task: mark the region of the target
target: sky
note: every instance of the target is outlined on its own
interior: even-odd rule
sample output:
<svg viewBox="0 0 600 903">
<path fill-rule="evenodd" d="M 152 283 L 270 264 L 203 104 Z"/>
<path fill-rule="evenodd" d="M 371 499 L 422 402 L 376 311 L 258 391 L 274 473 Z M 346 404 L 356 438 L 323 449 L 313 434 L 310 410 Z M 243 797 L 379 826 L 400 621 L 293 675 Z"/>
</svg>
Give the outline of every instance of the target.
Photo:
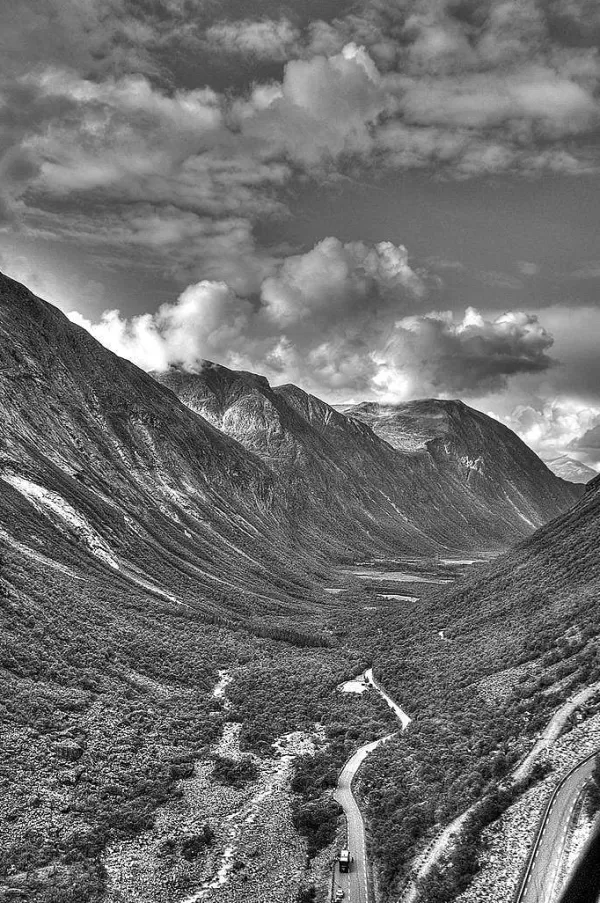
<svg viewBox="0 0 600 903">
<path fill-rule="evenodd" d="M 600 203 L 600 4 L 593 0 L 235 0 L 4 0 L 0 6 L 0 269 L 55 304 L 110 348 L 150 371 L 176 365 L 197 371 L 204 359 L 265 374 L 273 384 L 292 382 L 332 403 L 378 400 L 386 404 L 422 397 L 459 398 L 507 423 L 545 459 L 565 454 L 600 468 Z"/>
</svg>

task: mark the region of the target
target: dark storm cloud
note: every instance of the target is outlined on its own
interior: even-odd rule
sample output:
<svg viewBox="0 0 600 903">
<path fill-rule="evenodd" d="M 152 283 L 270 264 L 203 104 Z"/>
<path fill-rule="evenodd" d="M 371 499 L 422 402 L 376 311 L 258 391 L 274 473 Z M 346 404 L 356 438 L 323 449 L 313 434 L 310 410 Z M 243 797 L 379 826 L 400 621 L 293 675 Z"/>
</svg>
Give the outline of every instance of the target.
<svg viewBox="0 0 600 903">
<path fill-rule="evenodd" d="M 573 441 L 570 445 L 571 448 L 587 452 L 593 454 L 595 453 L 596 458 L 600 457 L 600 418 L 598 424 L 584 433 L 581 437 Z"/>
</svg>

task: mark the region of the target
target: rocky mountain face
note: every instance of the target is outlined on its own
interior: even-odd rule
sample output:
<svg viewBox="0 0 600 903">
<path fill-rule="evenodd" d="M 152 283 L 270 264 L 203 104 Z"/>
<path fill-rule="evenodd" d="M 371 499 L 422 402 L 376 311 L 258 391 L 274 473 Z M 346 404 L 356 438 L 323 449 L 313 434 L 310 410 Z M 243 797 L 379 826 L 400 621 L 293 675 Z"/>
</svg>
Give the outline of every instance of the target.
<svg viewBox="0 0 600 903">
<path fill-rule="evenodd" d="M 562 479 L 577 483 L 583 484 L 587 483 L 595 477 L 597 472 L 592 468 L 576 459 L 572 458 L 567 455 L 562 455 L 546 461 L 547 466 L 558 476 Z"/>
<path fill-rule="evenodd" d="M 32 560 L 54 562 L 71 573 L 104 573 L 109 581 L 145 588 L 158 598 L 198 605 L 204 594 L 239 598 L 241 586 L 265 601 L 298 596 L 299 583 L 287 564 L 285 494 L 260 459 L 179 402 L 173 394 L 130 363 L 113 355 L 56 309 L 3 275 L 0 279 L 0 403 L 2 414 L 0 441 L 0 539 Z M 272 592 L 276 581 L 281 594 Z"/>
<path fill-rule="evenodd" d="M 177 369 L 154 375 L 192 409 L 257 455 L 277 475 L 286 479 L 291 507 L 311 509 L 311 521 L 319 524 L 325 511 L 336 520 L 338 531 L 351 538 L 359 529 L 365 552 L 374 538 L 385 548 L 435 548 L 435 544 L 457 548 L 498 548 L 526 535 L 572 503 L 581 490 L 557 478 L 523 442 L 505 426 L 459 402 L 424 401 L 389 408 L 366 402 L 341 412 L 294 386 L 271 387 L 264 378 L 206 362 L 200 373 L 190 374 Z"/>
<path fill-rule="evenodd" d="M 390 412 L 363 404 L 344 415 L 294 386 L 270 387 L 265 378 L 207 363 L 198 375 L 175 370 L 152 377 L 108 351 L 56 309 L 3 275 L 0 279 L 0 396 L 4 424 L 0 440 L 0 539 L 32 560 L 69 570 L 102 573 L 120 585 L 141 587 L 161 599 L 203 606 L 214 615 L 225 599 L 234 617 L 240 617 L 240 590 L 267 607 L 313 597 L 314 575 L 326 561 L 411 550 L 502 548 L 569 506 L 579 490 L 555 477 L 508 429 L 458 403 L 424 402 Z"/>
<path fill-rule="evenodd" d="M 364 403 L 344 409 L 346 415 L 370 426 L 375 433 L 394 447 L 402 460 L 418 458 L 428 461 L 446 486 L 447 498 L 465 498 L 469 519 L 489 513 L 497 523 L 503 523 L 507 532 L 514 529 L 513 537 L 526 535 L 553 517 L 557 509 L 564 510 L 580 495 L 581 490 L 555 476 L 530 448 L 503 424 L 459 401 L 428 399 L 390 406 L 373 403 Z"/>
</svg>

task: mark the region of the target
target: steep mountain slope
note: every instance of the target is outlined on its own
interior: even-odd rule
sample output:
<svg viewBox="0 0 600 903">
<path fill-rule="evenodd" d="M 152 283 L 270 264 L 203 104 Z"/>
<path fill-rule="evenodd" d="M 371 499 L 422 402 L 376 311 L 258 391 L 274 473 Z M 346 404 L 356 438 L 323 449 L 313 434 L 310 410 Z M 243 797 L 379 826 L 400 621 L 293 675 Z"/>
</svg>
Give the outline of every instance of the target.
<svg viewBox="0 0 600 903">
<path fill-rule="evenodd" d="M 546 460 L 546 464 L 555 474 L 561 478 L 575 483 L 579 483 L 583 484 L 587 483 L 596 476 L 597 471 L 585 464 L 567 455 L 560 456 Z"/>
<path fill-rule="evenodd" d="M 206 600 L 211 596 L 240 597 L 240 585 L 268 606 L 296 596 L 303 582 L 293 575 L 285 549 L 287 527 L 284 490 L 275 486 L 272 472 L 253 455 L 177 401 L 175 396 L 133 365 L 113 355 L 58 311 L 11 280 L 0 276 L 0 394 L 3 422 L 0 444 L 0 539 L 30 558 L 52 560 L 74 572 L 105 573 L 110 581 L 141 586 L 163 599 L 212 608 Z"/>
<path fill-rule="evenodd" d="M 292 385 L 271 387 L 265 378 L 206 362 L 200 373 L 192 374 L 175 369 L 154 376 L 177 394 L 180 400 L 262 459 L 276 473 L 285 477 L 293 508 L 313 509 L 309 519 L 327 533 L 330 528 L 321 521 L 325 511 L 351 546 L 358 531 L 365 554 L 377 543 L 385 550 L 432 549 L 437 544 L 456 549 L 499 548 L 528 533 L 572 503 L 580 490 L 558 479 L 508 428 L 460 403 L 421 402 L 391 410 L 365 403 L 342 413 Z"/>
<path fill-rule="evenodd" d="M 501 557 L 478 578 L 468 582 L 466 586 L 455 594 L 455 614 L 466 622 L 486 622 L 483 631 L 486 642 L 478 640 L 477 646 L 482 656 L 494 646 L 497 655 L 500 648 L 504 649 L 508 661 L 514 652 L 516 643 L 521 642 L 525 649 L 545 651 L 562 632 L 596 638 L 600 630 L 597 601 L 600 590 L 600 559 L 597 553 L 600 541 L 600 474 L 586 485 L 584 495 L 575 506 L 534 533 L 530 538 Z M 489 631 L 489 624 L 493 619 L 497 625 L 496 630 Z"/>
<path fill-rule="evenodd" d="M 108 844 L 123 842 L 152 825 L 156 807 L 181 801 L 181 783 L 220 735 L 224 720 L 223 703 L 212 694 L 220 670 L 279 657 L 330 695 L 349 668 L 322 626 L 315 593 L 316 555 L 292 540 L 287 519 L 285 487 L 259 459 L 180 403 L 174 395 L 135 367 L 113 355 L 56 310 L 11 280 L 0 276 L 0 723 L 0 898 L 45 903 L 106 903 L 107 871 L 102 857 Z M 284 720 L 282 734 L 297 727 L 290 706 L 273 714 Z M 247 717 L 242 698 L 228 716 L 241 722 Z M 181 844 L 199 839 L 179 831 L 176 853 L 182 861 Z M 170 901 L 182 900 L 186 890 L 170 883 Z M 314 711 L 314 697 L 306 692 L 301 696 Z M 275 723 L 266 705 L 262 718 Z M 197 866 L 188 880 L 199 880 Z"/>
<path fill-rule="evenodd" d="M 429 461 L 446 484 L 449 496 L 464 495 L 471 511 L 490 510 L 498 521 L 516 525 L 513 540 L 541 525 L 569 506 L 582 491 L 555 476 L 530 448 L 505 426 L 494 419 L 469 407 L 462 402 L 430 399 L 392 406 L 364 403 L 344 409 L 346 415 L 369 425 L 377 435 L 386 440 L 405 458 L 422 457 Z"/>
<path fill-rule="evenodd" d="M 475 803 L 482 803 L 476 819 L 452 855 L 453 867 L 443 866 L 422 889 L 418 901 L 451 901 L 468 883 L 476 863 L 487 859 L 478 849 L 484 827 L 499 816 L 520 791 L 502 789 L 502 781 L 531 748 L 532 740 L 549 720 L 554 710 L 581 689 L 600 681 L 600 615 L 597 604 L 600 591 L 600 479 L 598 475 L 575 506 L 463 583 L 403 606 L 401 623 L 394 608 L 377 612 L 382 634 L 376 652 L 375 675 L 414 719 L 409 732 L 367 764 L 365 782 L 371 833 L 383 886 L 390 900 L 399 899 L 413 856 L 424 849 L 438 830 Z M 353 623 L 355 641 L 369 642 L 369 624 Z M 531 781 L 544 776 L 543 757 Z"/>
</svg>

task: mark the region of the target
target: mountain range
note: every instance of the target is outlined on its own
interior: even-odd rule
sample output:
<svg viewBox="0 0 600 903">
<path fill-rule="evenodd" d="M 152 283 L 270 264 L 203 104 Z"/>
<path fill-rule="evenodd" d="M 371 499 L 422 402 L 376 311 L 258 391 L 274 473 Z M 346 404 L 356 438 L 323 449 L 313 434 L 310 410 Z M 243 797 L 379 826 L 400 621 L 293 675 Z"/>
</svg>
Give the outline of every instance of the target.
<svg viewBox="0 0 600 903">
<path fill-rule="evenodd" d="M 105 902 L 104 850 L 150 826 L 156 807 L 180 798 L 179 778 L 212 749 L 226 716 L 213 690 L 220 668 L 237 668 L 228 717 L 240 723 L 247 745 L 264 753 L 275 736 L 314 724 L 317 711 L 328 725 L 332 774 L 358 739 L 354 708 L 334 688 L 378 656 L 377 672 L 428 720 L 422 701 L 435 692 L 431 730 L 462 669 L 461 692 L 471 694 L 469 670 L 507 668 L 515 639 L 525 648 L 530 630 L 558 634 L 573 616 L 591 620 L 597 583 L 598 479 L 585 488 L 557 477 L 510 429 L 459 401 L 426 400 L 391 406 L 366 402 L 340 411 L 293 385 L 272 387 L 264 377 L 206 362 L 193 373 L 177 369 L 150 375 L 110 352 L 56 308 L 0 274 L 0 678 L 0 715 L 6 727 L 0 765 L 0 817 L 10 830 L 0 834 L 0 891 L 44 903 L 77 899 Z M 355 589 L 346 599 L 323 592 L 338 565 L 383 555 L 501 552 L 520 539 L 520 544 L 464 586 L 398 614 L 393 602 L 381 614 L 390 629 L 375 628 L 370 608 Z M 366 700 L 365 738 L 385 730 L 386 710 Z M 365 641 L 339 616 L 339 604 L 361 623 Z M 373 817 L 380 837 L 390 836 L 388 814 Z"/>
<path fill-rule="evenodd" d="M 0 387 L 4 425 L 0 445 L 2 538 L 33 558 L 58 559 L 69 568 L 82 555 L 90 567 L 107 569 L 121 580 L 147 583 L 151 591 L 181 600 L 198 591 L 237 591 L 241 581 L 263 601 L 273 597 L 273 582 L 281 584 L 282 596 L 297 595 L 297 567 L 311 573 L 314 547 L 333 560 L 418 547 L 498 548 L 528 533 L 567 507 L 578 495 L 576 486 L 556 478 L 518 438 L 503 426 L 458 402 L 417 402 L 391 412 L 365 404 L 343 414 L 294 386 L 270 387 L 265 378 L 207 363 L 197 374 L 174 370 L 152 377 L 107 350 L 55 308 L 3 275 L 0 280 Z M 289 572 L 290 544 L 295 561 L 294 572 Z"/>
<path fill-rule="evenodd" d="M 367 403 L 346 409 L 343 413 L 290 384 L 272 388 L 264 377 L 232 370 L 206 361 L 197 374 L 174 369 L 152 375 L 176 394 L 181 402 L 256 455 L 285 485 L 289 514 L 317 526 L 326 543 L 335 548 L 341 535 L 353 556 L 376 550 L 495 549 L 503 548 L 518 536 L 525 536 L 571 503 L 581 490 L 555 477 L 533 452 L 505 426 L 457 401 L 418 401 L 392 407 Z"/>
</svg>

